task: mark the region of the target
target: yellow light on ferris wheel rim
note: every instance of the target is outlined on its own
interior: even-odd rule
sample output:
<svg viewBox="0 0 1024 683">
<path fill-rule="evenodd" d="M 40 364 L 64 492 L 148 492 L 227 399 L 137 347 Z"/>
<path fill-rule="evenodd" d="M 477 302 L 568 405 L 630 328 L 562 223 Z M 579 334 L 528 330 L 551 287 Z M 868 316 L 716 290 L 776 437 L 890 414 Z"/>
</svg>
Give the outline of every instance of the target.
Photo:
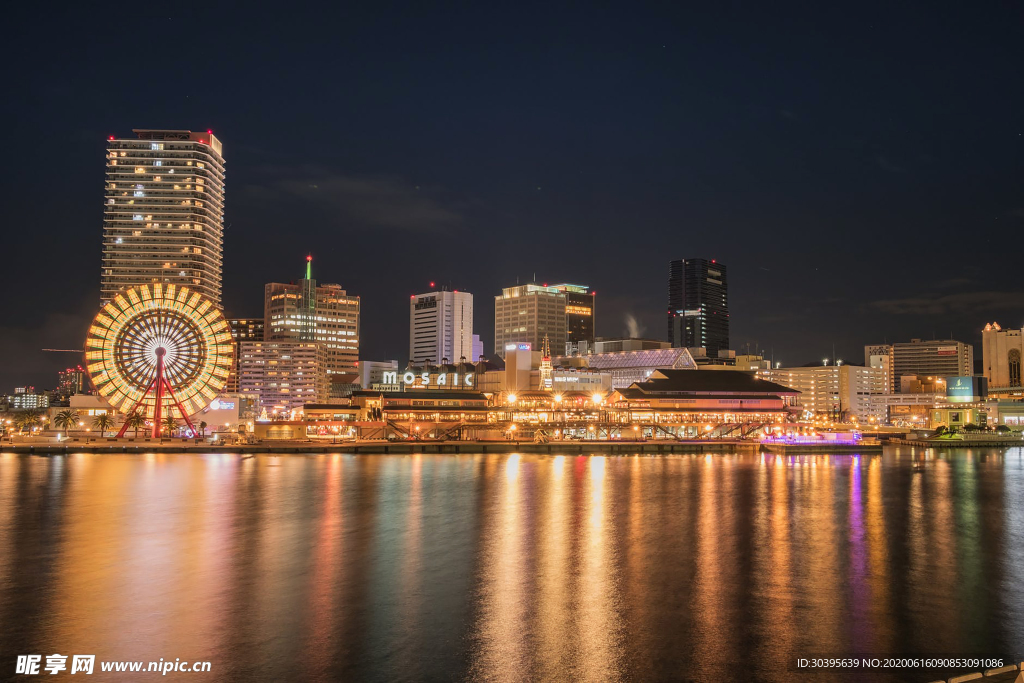
<svg viewBox="0 0 1024 683">
<path fill-rule="evenodd" d="M 174 343 L 181 349 L 180 360 L 170 359 L 168 363 L 177 363 L 167 375 L 171 377 L 189 371 L 191 376 L 175 378 L 180 381 L 174 388 L 175 397 L 192 415 L 201 410 L 224 388 L 232 360 L 232 347 L 215 332 L 228 327 L 220 311 L 209 299 L 188 289 L 157 285 L 132 288 L 118 294 L 100 310 L 90 330 L 86 345 L 89 355 L 87 369 L 99 393 L 119 408 L 131 408 L 123 404 L 143 401 L 145 411 L 150 412 L 155 401 L 149 398 L 147 383 L 124 373 L 126 356 L 145 365 L 149 348 L 167 343 L 162 335 L 171 333 Z M 180 412 L 172 402 L 167 405 L 172 414 Z"/>
</svg>

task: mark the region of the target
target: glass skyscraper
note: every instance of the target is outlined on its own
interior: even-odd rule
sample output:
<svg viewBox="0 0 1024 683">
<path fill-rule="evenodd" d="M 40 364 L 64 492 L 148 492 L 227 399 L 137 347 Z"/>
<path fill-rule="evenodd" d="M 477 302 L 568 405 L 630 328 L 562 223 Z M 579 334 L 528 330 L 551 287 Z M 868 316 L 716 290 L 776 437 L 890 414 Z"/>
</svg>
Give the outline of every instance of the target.
<svg viewBox="0 0 1024 683">
<path fill-rule="evenodd" d="M 709 356 L 717 356 L 719 351 L 729 349 L 729 318 L 727 293 L 728 287 L 726 266 L 713 259 L 696 258 L 671 261 L 668 286 L 668 337 L 672 347 L 704 347 Z"/>
</svg>

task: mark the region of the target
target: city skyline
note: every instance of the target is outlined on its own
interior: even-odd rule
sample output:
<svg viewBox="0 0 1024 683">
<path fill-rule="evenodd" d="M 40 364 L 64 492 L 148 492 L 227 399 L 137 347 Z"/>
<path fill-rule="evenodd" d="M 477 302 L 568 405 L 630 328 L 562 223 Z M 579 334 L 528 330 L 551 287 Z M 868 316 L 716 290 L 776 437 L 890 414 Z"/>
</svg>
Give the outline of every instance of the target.
<svg viewBox="0 0 1024 683">
<path fill-rule="evenodd" d="M 219 78 L 154 92 L 144 88 L 146 66 L 132 67 L 123 82 L 107 84 L 102 60 L 77 59 L 64 31 L 98 31 L 99 19 L 83 12 L 80 20 L 41 31 L 28 24 L 10 46 L 25 53 L 47 50 L 49 59 L 28 63 L 13 77 L 26 99 L 7 111 L 13 156 L 24 160 L 24 171 L 7 186 L 12 226 L 8 248 L 18 255 L 4 271 L 7 292 L 31 280 L 37 296 L 10 297 L 0 353 L 23 360 L 0 368 L 2 386 L 45 385 L 73 359 L 41 348 L 78 348 L 100 298 L 96 267 L 102 246 L 101 159 L 108 139 L 141 127 L 212 129 L 229 150 L 223 301 L 229 317 L 259 316 L 262 285 L 312 251 L 328 280 L 363 296 L 362 358 L 405 358 L 407 299 L 433 279 L 489 299 L 516 279 L 585 282 L 602 295 L 598 336 L 622 336 L 632 315 L 645 337 L 663 339 L 665 262 L 702 254 L 730 265 L 730 336 L 737 351 L 756 345 L 790 366 L 812 361 L 835 344 L 837 357 L 859 358 L 865 344 L 949 337 L 979 346 L 986 322 L 1018 327 L 1024 315 L 1010 244 L 1024 223 L 1018 195 L 1020 127 L 1013 115 L 1021 95 L 997 85 L 1012 81 L 1012 61 L 1004 52 L 1018 10 L 991 7 L 966 17 L 938 10 L 927 16 L 891 7 L 883 25 L 868 11 L 828 23 L 835 9 L 795 18 L 755 8 L 738 23 L 708 7 L 686 16 L 669 9 L 643 12 L 642 22 L 594 9 L 584 17 L 591 31 L 566 38 L 556 27 L 511 20 L 488 36 L 448 41 L 485 18 L 484 13 L 450 23 L 444 13 L 396 21 L 367 9 L 329 39 L 327 30 L 292 58 L 338 66 L 344 101 L 303 75 L 294 86 L 282 73 L 225 59 Z M 283 93 L 290 103 L 255 109 L 251 86 L 258 77 L 261 90 Z M 474 323 L 492 353 L 493 309 L 479 307 Z M 371 38 L 384 27 L 406 46 L 402 60 Z M 800 59 L 825 39 L 838 47 L 808 66 Z M 491 46 L 477 71 L 459 61 L 482 44 Z M 877 51 L 909 93 L 881 80 Z M 312 92 L 319 93 L 338 116 L 317 116 Z M 142 9 L 142 19 L 173 24 L 185 17 L 168 19 Z M 240 36 L 225 36 L 228 53 L 247 45 Z M 544 70 L 556 48 L 559 52 L 560 72 Z M 256 31 L 270 30 L 266 19 L 246 17 Z M 67 73 L 51 73 L 53 59 L 68 64 Z M 961 255 L 968 234 L 978 256 Z M 46 254 L 45 276 L 38 274 L 37 254 Z M 571 136 L 552 135 L 574 122 Z"/>
</svg>

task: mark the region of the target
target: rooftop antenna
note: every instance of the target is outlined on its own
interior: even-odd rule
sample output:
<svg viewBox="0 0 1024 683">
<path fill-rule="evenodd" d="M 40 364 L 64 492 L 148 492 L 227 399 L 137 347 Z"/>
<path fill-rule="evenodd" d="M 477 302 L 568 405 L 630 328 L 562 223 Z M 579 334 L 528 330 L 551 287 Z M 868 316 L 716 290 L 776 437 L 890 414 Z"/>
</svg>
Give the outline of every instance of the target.
<svg viewBox="0 0 1024 683">
<path fill-rule="evenodd" d="M 306 279 L 311 281 L 311 265 L 312 257 L 310 253 L 306 258 Z"/>
</svg>

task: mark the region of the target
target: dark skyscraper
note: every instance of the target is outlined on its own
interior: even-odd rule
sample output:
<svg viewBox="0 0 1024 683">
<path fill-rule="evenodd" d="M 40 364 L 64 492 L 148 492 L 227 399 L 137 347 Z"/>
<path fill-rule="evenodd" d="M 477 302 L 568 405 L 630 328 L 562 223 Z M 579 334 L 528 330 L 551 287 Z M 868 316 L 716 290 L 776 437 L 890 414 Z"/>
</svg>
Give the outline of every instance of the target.
<svg viewBox="0 0 1024 683">
<path fill-rule="evenodd" d="M 719 351 L 729 349 L 729 319 L 727 293 L 727 268 L 714 260 L 700 258 L 671 261 L 668 288 L 668 330 L 669 340 L 673 347 L 704 347 L 709 356 L 717 356 Z"/>
</svg>

